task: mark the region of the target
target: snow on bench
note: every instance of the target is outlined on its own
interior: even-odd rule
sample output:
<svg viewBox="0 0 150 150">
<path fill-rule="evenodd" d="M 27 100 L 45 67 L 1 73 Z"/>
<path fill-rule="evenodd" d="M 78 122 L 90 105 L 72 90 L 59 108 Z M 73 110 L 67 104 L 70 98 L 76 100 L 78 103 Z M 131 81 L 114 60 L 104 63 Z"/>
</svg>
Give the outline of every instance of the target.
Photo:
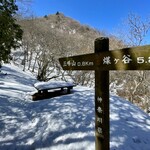
<svg viewBox="0 0 150 150">
<path fill-rule="evenodd" d="M 34 84 L 34 87 L 38 90 L 49 90 L 54 89 L 68 87 L 72 87 L 76 85 L 70 82 L 60 81 L 51 81 L 49 82 L 39 82 Z"/>
<path fill-rule="evenodd" d="M 76 87 L 76 85 L 70 82 L 60 81 L 50 81 L 48 82 L 39 82 L 34 84 L 34 86 L 38 91 L 38 93 L 36 93 L 33 95 L 31 96 L 33 96 L 33 100 L 35 100 L 40 99 L 53 97 L 61 94 L 60 92 L 64 92 L 64 89 L 67 89 L 67 93 L 65 94 L 70 94 L 71 88 L 72 90 L 75 85 Z M 53 90 L 55 90 L 56 89 L 62 89 L 59 91 L 58 90 L 56 94 L 56 91 L 50 92 L 48 91 Z"/>
</svg>

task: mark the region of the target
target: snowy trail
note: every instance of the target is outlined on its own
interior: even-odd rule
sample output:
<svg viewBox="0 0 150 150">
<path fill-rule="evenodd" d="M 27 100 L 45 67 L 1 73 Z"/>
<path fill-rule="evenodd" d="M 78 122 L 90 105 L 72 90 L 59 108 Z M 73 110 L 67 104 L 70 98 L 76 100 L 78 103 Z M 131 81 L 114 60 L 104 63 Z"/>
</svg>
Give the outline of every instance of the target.
<svg viewBox="0 0 150 150">
<path fill-rule="evenodd" d="M 78 86 L 74 88 L 74 92 L 71 94 L 40 101 L 33 102 L 27 92 L 31 92 L 35 91 L 33 85 L 36 81 L 30 73 L 24 73 L 18 68 L 13 65 L 5 65 L 3 68 L 3 72 L 7 73 L 7 75 L 0 75 L 0 145 L 0 150 L 70 150 L 95 150 L 94 125 L 95 127 L 94 118 L 94 94 L 93 90 L 85 87 Z M 110 150 L 150 150 L 150 117 L 141 110 L 129 102 L 122 99 L 116 96 L 111 96 L 110 99 Z"/>
<path fill-rule="evenodd" d="M 110 136 L 111 142 L 110 140 L 111 147 L 112 149 L 127 150 L 150 150 L 150 117 L 147 115 L 141 110 L 140 109 L 129 102 L 122 99 L 116 96 L 111 96 L 110 101 Z"/>
</svg>

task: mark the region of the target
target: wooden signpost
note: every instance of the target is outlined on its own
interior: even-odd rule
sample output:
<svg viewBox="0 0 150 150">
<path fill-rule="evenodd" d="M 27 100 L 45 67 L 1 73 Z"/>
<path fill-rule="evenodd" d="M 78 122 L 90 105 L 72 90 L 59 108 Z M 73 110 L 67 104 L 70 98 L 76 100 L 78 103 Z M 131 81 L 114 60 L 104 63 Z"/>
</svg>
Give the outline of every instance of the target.
<svg viewBox="0 0 150 150">
<path fill-rule="evenodd" d="M 109 51 L 109 39 L 107 38 L 103 38 L 103 37 L 95 40 L 95 53 L 76 56 L 61 58 L 59 60 L 61 65 L 64 70 L 95 70 L 95 149 L 98 150 L 109 150 L 109 117 L 109 70 L 150 70 L 150 46 L 144 46 L 131 48 L 127 48 L 118 50 Z"/>
</svg>

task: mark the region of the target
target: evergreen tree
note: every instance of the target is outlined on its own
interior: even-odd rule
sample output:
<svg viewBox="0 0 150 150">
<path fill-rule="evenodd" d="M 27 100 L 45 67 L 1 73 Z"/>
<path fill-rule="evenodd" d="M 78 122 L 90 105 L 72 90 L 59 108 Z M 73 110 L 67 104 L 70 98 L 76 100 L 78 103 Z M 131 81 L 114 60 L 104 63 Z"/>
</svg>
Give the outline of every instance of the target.
<svg viewBox="0 0 150 150">
<path fill-rule="evenodd" d="M 22 34 L 23 32 L 19 25 L 15 22 L 17 21 L 14 16 L 16 13 L 18 9 L 17 5 L 15 4 L 15 0 L 0 0 L 0 66 L 1 68 L 2 61 L 7 62 L 9 61 L 11 50 L 12 48 L 15 49 L 21 45 L 20 42 L 22 38 Z"/>
</svg>

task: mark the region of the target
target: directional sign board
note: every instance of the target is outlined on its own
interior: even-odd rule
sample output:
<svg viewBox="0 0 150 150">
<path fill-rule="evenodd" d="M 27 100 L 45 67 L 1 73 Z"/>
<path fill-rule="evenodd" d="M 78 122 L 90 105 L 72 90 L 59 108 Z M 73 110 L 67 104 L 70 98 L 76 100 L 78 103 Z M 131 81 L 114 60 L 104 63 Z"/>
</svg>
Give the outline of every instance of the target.
<svg viewBox="0 0 150 150">
<path fill-rule="evenodd" d="M 115 50 L 109 51 L 109 39 L 107 38 L 99 38 L 95 40 L 95 53 L 76 56 L 61 58 L 59 60 L 61 65 L 64 70 L 95 70 L 95 149 L 98 150 L 109 150 L 109 128 L 110 130 L 109 123 L 109 70 L 150 70 L 150 46 L 145 46 Z"/>
<path fill-rule="evenodd" d="M 60 58 L 59 60 L 64 70 L 95 70 L 96 67 L 99 67 L 100 70 L 143 70 L 149 70 L 150 68 L 150 46 L 140 46 L 142 47 L 126 48 L 118 50 L 114 50 L 106 52 L 96 53 L 82 55 L 69 57 L 65 58 Z"/>
</svg>

